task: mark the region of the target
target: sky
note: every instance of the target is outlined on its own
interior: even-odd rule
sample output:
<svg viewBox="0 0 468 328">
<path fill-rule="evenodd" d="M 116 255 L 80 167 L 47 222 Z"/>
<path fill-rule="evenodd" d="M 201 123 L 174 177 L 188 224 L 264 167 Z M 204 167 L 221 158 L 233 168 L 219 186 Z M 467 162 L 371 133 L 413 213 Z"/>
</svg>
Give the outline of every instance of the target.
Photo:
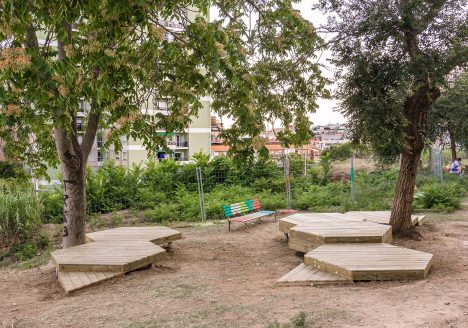
<svg viewBox="0 0 468 328">
<path fill-rule="evenodd" d="M 325 125 L 331 123 L 345 123 L 347 119 L 337 111 L 339 104 L 336 99 L 320 99 L 317 101 L 318 107 L 316 112 L 310 115 L 311 120 L 314 125 Z M 294 5 L 294 7 L 300 10 L 302 16 L 313 23 L 316 27 L 326 22 L 326 18 L 320 12 L 312 10 L 313 0 L 302 0 L 301 2 Z M 330 51 L 324 51 L 320 58 L 320 63 L 328 68 L 322 71 L 322 73 L 327 78 L 332 78 L 332 65 L 328 62 L 332 55 Z M 210 15 L 212 19 L 216 19 L 218 16 L 216 9 L 212 8 Z M 226 125 L 231 125 L 229 119 L 223 118 L 223 123 Z M 321 37 L 327 40 L 330 37 L 327 35 L 321 35 Z M 333 86 L 329 86 L 329 90 L 333 92 Z"/>
</svg>

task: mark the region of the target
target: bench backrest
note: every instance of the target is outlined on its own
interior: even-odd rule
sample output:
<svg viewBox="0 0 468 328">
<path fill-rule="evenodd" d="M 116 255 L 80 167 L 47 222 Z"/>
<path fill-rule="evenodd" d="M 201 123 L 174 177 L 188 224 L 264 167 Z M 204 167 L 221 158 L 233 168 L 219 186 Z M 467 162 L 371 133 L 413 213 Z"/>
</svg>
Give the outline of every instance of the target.
<svg viewBox="0 0 468 328">
<path fill-rule="evenodd" d="M 231 217 L 244 214 L 255 211 L 260 210 L 261 206 L 259 200 L 257 199 L 250 199 L 243 202 L 227 205 L 223 205 L 223 208 L 225 217 Z"/>
</svg>

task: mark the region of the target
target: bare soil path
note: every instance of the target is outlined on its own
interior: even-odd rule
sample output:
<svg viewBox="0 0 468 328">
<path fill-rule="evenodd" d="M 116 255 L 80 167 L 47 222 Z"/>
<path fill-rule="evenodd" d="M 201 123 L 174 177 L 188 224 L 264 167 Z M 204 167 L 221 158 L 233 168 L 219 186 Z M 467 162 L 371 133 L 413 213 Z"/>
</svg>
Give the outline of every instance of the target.
<svg viewBox="0 0 468 328">
<path fill-rule="evenodd" d="M 194 227 L 180 229 L 185 238 L 174 244 L 166 260 L 155 268 L 139 271 L 68 296 L 63 293 L 54 276 L 54 270 L 51 264 L 31 270 L 0 269 L 0 327 L 126 327 L 130 328 L 161 327 L 265 327 L 274 322 L 284 323 L 304 311 L 314 327 L 419 327 L 423 328 L 468 327 L 468 210 L 449 214 L 430 214 L 427 223 L 419 229 L 423 237 L 421 241 L 396 239 L 395 244 L 433 253 L 436 259 L 426 280 L 416 281 L 375 282 L 336 286 L 281 287 L 274 284 L 277 279 L 303 261 L 294 251 L 289 250 L 275 222 L 265 222 L 247 229 L 241 228 L 229 233 L 225 224 L 200 228 Z"/>
</svg>

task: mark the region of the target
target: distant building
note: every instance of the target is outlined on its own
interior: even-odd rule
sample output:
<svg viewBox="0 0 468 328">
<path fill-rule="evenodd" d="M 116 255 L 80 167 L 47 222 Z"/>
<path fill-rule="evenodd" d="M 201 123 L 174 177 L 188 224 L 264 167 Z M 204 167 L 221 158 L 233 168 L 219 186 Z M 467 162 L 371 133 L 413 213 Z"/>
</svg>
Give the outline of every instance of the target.
<svg viewBox="0 0 468 328">
<path fill-rule="evenodd" d="M 346 126 L 343 124 L 330 124 L 326 125 L 320 125 L 314 126 L 312 130 L 315 136 L 316 144 L 317 147 L 320 151 L 328 148 L 333 145 L 345 143 L 345 142 L 350 141 L 346 137 Z"/>
<path fill-rule="evenodd" d="M 223 123 L 215 116 L 211 116 L 211 144 L 214 145 L 220 145 L 224 142 L 223 141 L 220 137 L 221 132 L 222 134 L 223 128 Z"/>
<path fill-rule="evenodd" d="M 304 145 L 297 147 L 292 146 L 290 147 L 283 147 L 277 139 L 276 135 L 284 129 L 282 128 L 275 128 L 262 134 L 265 141 L 265 147 L 269 150 L 269 155 L 273 158 L 278 159 L 288 154 L 292 153 L 305 154 L 308 159 L 313 160 L 316 156 L 319 150 L 315 147 L 315 143 L 313 139 L 311 139 Z M 229 150 L 229 146 L 223 144 L 223 140 L 219 136 L 223 128 L 222 124 L 214 117 L 211 118 L 211 129 L 212 133 L 211 138 L 211 156 L 226 156 Z"/>
</svg>

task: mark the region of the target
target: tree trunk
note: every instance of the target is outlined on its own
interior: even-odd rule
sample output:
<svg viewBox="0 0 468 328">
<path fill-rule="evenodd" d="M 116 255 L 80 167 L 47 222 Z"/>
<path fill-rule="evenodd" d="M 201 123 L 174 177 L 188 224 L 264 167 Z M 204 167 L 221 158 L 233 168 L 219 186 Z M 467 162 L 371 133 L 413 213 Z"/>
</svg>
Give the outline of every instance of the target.
<svg viewBox="0 0 468 328">
<path fill-rule="evenodd" d="M 401 157 L 400 170 L 395 192 L 390 220 L 390 224 L 394 233 L 408 234 L 412 229 L 411 217 L 412 205 L 416 183 L 416 178 L 418 166 L 424 146 L 424 140 L 427 129 L 427 114 L 429 109 L 433 102 L 440 94 L 439 89 L 431 88 L 427 85 L 423 85 L 410 97 L 406 100 L 404 110 L 405 117 L 408 122 L 405 132 L 405 144 Z"/>
<path fill-rule="evenodd" d="M 86 177 L 85 162 L 84 164 L 80 158 L 80 163 L 78 166 L 70 165 L 62 162 L 63 183 L 64 193 L 64 212 L 63 235 L 63 248 L 71 247 L 85 243 L 86 213 L 86 190 L 85 185 Z"/>
<path fill-rule="evenodd" d="M 449 128 L 448 130 L 450 141 L 450 146 L 451 152 L 452 162 L 456 160 L 457 158 L 457 153 L 456 149 L 455 136 L 453 131 Z"/>
<path fill-rule="evenodd" d="M 412 205 L 416 181 L 417 167 L 420 157 L 420 152 L 416 154 L 406 150 L 402 154 L 399 177 L 398 177 L 395 194 L 393 202 L 393 209 L 391 215 L 390 224 L 392 227 L 394 232 L 404 232 L 409 231 L 412 227 L 411 219 Z"/>
</svg>

